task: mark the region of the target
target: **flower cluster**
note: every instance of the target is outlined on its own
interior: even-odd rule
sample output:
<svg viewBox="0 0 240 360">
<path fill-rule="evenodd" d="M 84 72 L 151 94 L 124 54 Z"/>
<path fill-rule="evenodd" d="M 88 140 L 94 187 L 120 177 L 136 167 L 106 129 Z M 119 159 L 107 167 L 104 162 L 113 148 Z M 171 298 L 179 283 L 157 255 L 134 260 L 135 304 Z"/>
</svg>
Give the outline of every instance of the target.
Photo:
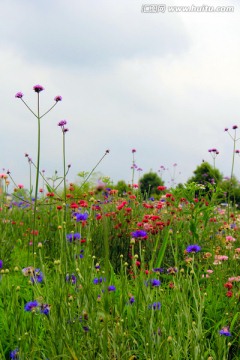
<svg viewBox="0 0 240 360">
<path fill-rule="evenodd" d="M 36 300 L 32 300 L 34 301 L 27 302 L 24 307 L 24 310 L 27 312 L 34 312 L 38 311 L 43 314 L 48 315 L 50 311 L 51 305 L 47 304 L 41 304 Z"/>
</svg>

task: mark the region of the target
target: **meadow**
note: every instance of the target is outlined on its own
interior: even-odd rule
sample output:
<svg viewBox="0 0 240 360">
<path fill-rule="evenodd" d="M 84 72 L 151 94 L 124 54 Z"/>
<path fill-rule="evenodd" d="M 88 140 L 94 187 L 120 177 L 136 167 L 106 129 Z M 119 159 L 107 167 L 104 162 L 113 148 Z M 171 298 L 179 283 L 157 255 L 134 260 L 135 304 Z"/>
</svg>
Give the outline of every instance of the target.
<svg viewBox="0 0 240 360">
<path fill-rule="evenodd" d="M 152 197 L 142 194 L 134 179 L 125 192 L 121 192 L 109 181 L 100 181 L 92 187 L 87 177 L 82 186 L 67 183 L 68 168 L 65 163 L 64 151 L 65 147 L 66 120 L 58 122 L 63 138 L 63 174 L 58 183 L 50 184 L 39 169 L 40 159 L 40 124 L 42 116 L 39 107 L 36 112 L 32 111 L 38 122 L 38 156 L 36 164 L 29 157 L 29 161 L 35 172 L 35 185 L 27 190 L 17 183 L 10 197 L 8 192 L 9 182 L 15 183 L 10 174 L 1 173 L 0 222 L 1 235 L 0 240 L 0 359 L 41 360 L 67 359 L 78 360 L 121 360 L 236 360 L 240 358 L 240 319 L 239 306 L 240 212 L 233 204 L 219 204 L 217 187 L 213 184 L 206 186 L 195 183 L 186 184 L 181 187 L 169 188 L 159 185 L 157 194 Z M 43 88 L 39 84 L 34 87 L 38 99 Z M 17 93 L 16 98 L 25 103 L 22 93 Z M 62 99 L 58 96 L 50 110 Z M 44 182 L 43 188 L 39 187 L 39 178 Z"/>
</svg>

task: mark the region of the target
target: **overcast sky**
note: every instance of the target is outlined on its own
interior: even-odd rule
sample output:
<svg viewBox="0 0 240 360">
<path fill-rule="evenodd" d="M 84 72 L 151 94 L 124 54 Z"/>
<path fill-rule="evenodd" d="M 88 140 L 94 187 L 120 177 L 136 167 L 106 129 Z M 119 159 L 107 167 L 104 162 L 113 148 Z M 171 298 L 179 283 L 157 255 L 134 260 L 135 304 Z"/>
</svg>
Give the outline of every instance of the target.
<svg viewBox="0 0 240 360">
<path fill-rule="evenodd" d="M 132 148 L 136 149 L 135 157 L 137 166 L 143 169 L 143 173 L 151 171 L 157 172 L 163 166 L 170 170 L 163 173 L 163 179 L 167 186 L 172 176 L 178 182 L 185 182 L 203 159 L 213 164 L 208 149 L 216 148 L 220 151 L 215 164 L 225 176 L 230 176 L 233 142 L 223 128 L 240 124 L 240 6 L 238 1 L 224 0 L 191 1 L 185 0 L 177 1 L 178 6 L 194 5 L 223 6 L 234 6 L 233 12 L 170 12 L 167 7 L 164 13 L 142 13 L 142 2 L 133 0 L 94 0 L 90 1 L 74 0 L 0 0 L 0 25 L 1 122 L 0 167 L 10 171 L 15 181 L 29 187 L 29 168 L 24 154 L 28 153 L 36 163 L 37 135 L 37 121 L 19 99 L 15 99 L 15 94 L 19 91 L 23 92 L 25 101 L 35 111 L 37 95 L 32 91 L 33 85 L 40 84 L 46 89 L 40 94 L 42 114 L 52 105 L 56 95 L 61 95 L 63 99 L 41 122 L 41 167 L 50 178 L 56 169 L 62 175 L 62 134 L 57 124 L 60 120 L 67 119 L 69 131 L 66 135 L 66 160 L 71 166 L 68 181 L 76 181 L 79 171 L 91 171 L 107 149 L 111 150 L 96 170 L 109 177 L 116 183 L 120 179 L 131 182 Z M 236 158 L 235 174 L 240 178 L 240 158 Z M 175 0 L 165 1 L 158 4 L 177 5 Z"/>
</svg>

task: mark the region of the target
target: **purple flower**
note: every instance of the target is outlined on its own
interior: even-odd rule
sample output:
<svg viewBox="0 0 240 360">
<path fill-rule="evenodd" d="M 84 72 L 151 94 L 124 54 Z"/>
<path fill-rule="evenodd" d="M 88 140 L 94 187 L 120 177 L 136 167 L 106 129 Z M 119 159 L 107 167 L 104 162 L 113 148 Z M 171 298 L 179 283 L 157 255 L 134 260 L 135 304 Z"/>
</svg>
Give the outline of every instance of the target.
<svg viewBox="0 0 240 360">
<path fill-rule="evenodd" d="M 101 282 L 106 281 L 106 278 L 99 277 L 101 278 L 94 278 L 93 283 L 96 284 L 103 283 Z"/>
<path fill-rule="evenodd" d="M 40 313 L 47 315 L 49 315 L 50 309 L 51 306 L 48 304 L 41 304 L 40 307 Z"/>
<path fill-rule="evenodd" d="M 67 275 L 65 280 L 67 281 L 65 282 L 70 282 L 72 285 L 76 284 L 77 280 L 76 276 L 73 274 L 69 275 Z"/>
<path fill-rule="evenodd" d="M 14 350 L 10 352 L 10 359 L 13 359 L 18 360 L 19 358 L 18 354 L 19 356 L 19 349 L 17 348 L 15 349 Z"/>
<path fill-rule="evenodd" d="M 23 97 L 23 93 L 21 92 L 17 92 L 15 96 L 15 98 L 17 98 L 21 99 Z"/>
<path fill-rule="evenodd" d="M 77 222 L 82 221 L 86 221 L 88 218 L 88 213 L 86 212 L 84 213 L 74 213 L 73 215 L 75 218 Z"/>
<path fill-rule="evenodd" d="M 220 335 L 229 336 L 227 337 L 231 336 L 231 333 L 229 331 L 229 327 L 227 326 L 225 327 L 223 327 L 219 332 Z"/>
<path fill-rule="evenodd" d="M 0 260 L 0 270 L 3 266 L 3 260 Z"/>
<path fill-rule="evenodd" d="M 35 85 L 33 88 L 34 91 L 38 93 L 39 93 L 44 90 L 43 86 L 39 85 Z"/>
<path fill-rule="evenodd" d="M 33 278 L 32 276 L 30 279 L 32 282 L 32 283 L 39 282 L 37 283 L 42 283 L 43 281 L 43 273 L 39 270 L 41 269 L 35 269 L 34 272 Z"/>
<path fill-rule="evenodd" d="M 24 306 L 25 311 L 30 312 L 34 311 L 36 307 L 38 307 L 39 304 L 38 303 L 35 299 L 34 301 L 31 301 L 25 304 L 25 308 Z"/>
<path fill-rule="evenodd" d="M 67 234 L 66 237 L 67 240 L 71 243 L 71 242 L 76 240 L 80 240 L 81 236 L 80 233 L 70 233 L 72 234 Z"/>
<path fill-rule="evenodd" d="M 132 304 L 135 302 L 135 299 L 132 295 L 129 299 L 129 303 Z"/>
<path fill-rule="evenodd" d="M 157 279 L 152 279 L 150 280 L 149 280 L 145 283 L 147 287 L 149 283 L 150 283 L 152 287 L 157 287 L 161 285 L 161 281 Z"/>
<path fill-rule="evenodd" d="M 134 238 L 146 238 L 147 236 L 147 232 L 143 230 L 137 230 L 133 232 L 132 231 L 131 236 Z"/>
<path fill-rule="evenodd" d="M 154 303 L 149 305 L 148 308 L 151 309 L 156 310 L 160 310 L 161 306 L 161 303 L 159 302 L 154 302 Z"/>
<path fill-rule="evenodd" d="M 237 125 L 233 125 L 232 128 L 233 129 L 235 130 L 239 127 Z"/>
<path fill-rule="evenodd" d="M 190 245 L 186 248 L 186 252 L 189 253 L 195 253 L 201 251 L 201 247 L 199 245 L 195 244 L 194 245 Z"/>
<path fill-rule="evenodd" d="M 54 100 L 57 102 L 62 101 L 62 96 L 59 95 L 55 97 Z"/>
<path fill-rule="evenodd" d="M 111 285 L 109 287 L 108 285 L 108 290 L 109 292 L 114 291 L 116 290 L 115 286 Z"/>
<path fill-rule="evenodd" d="M 83 330 L 86 332 L 88 332 L 90 330 L 88 326 L 83 326 Z"/>
<path fill-rule="evenodd" d="M 164 269 L 162 268 L 153 268 L 152 271 L 158 273 L 164 273 Z"/>
<path fill-rule="evenodd" d="M 62 127 L 67 124 L 67 121 L 66 120 L 62 120 L 58 123 L 59 124 L 57 125 Z"/>
</svg>

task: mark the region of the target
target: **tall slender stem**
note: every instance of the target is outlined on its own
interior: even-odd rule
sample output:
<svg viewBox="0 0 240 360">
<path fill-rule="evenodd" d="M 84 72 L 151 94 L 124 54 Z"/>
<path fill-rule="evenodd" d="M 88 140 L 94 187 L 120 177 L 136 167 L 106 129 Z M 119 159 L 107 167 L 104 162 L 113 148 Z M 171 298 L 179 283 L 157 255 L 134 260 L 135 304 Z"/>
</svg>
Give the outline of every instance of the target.
<svg viewBox="0 0 240 360">
<path fill-rule="evenodd" d="M 33 240 L 32 244 L 33 248 L 33 253 L 34 255 L 35 247 L 35 232 L 36 220 L 37 204 L 38 188 L 39 178 L 40 160 L 40 100 L 39 91 L 37 94 L 38 97 L 37 102 L 37 111 L 38 129 L 38 134 L 37 143 L 38 141 L 37 148 L 37 156 L 36 175 L 35 191 L 34 208 L 34 214 L 33 225 L 33 229 L 32 234 L 33 232 Z"/>
<path fill-rule="evenodd" d="M 64 220 L 66 223 L 66 164 L 65 147 L 65 132 L 63 129 L 63 171 L 64 187 L 64 205 L 65 203 L 64 208 Z"/>
</svg>

